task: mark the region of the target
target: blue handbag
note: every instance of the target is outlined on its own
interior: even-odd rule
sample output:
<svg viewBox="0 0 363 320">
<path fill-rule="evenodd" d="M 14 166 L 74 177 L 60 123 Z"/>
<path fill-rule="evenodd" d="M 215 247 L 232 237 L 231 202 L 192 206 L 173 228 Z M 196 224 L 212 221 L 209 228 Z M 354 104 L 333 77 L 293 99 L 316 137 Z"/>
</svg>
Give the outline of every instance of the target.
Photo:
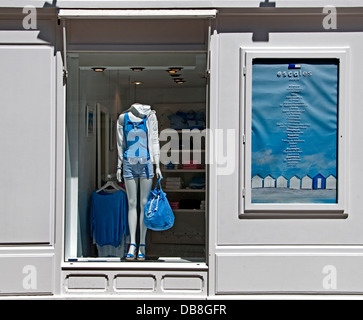
<svg viewBox="0 0 363 320">
<path fill-rule="evenodd" d="M 154 189 L 150 192 L 147 203 L 144 208 L 144 222 L 147 228 L 156 231 L 161 231 L 166 230 L 170 228 L 174 225 L 174 215 L 164 192 L 162 190 L 159 178 Z"/>
</svg>

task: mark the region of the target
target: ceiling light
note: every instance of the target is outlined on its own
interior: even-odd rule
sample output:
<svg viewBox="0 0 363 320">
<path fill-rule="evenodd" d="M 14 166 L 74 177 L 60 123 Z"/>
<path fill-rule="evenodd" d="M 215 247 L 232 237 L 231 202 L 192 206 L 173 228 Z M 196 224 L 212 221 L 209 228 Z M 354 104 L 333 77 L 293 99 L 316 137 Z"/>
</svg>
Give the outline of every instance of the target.
<svg viewBox="0 0 363 320">
<path fill-rule="evenodd" d="M 140 85 L 144 83 L 140 81 L 133 81 L 135 82 L 131 82 L 135 85 Z"/>
<path fill-rule="evenodd" d="M 185 83 L 185 80 L 181 78 L 178 78 L 174 79 L 174 82 L 178 84 L 181 84 Z"/>
<path fill-rule="evenodd" d="M 92 68 L 94 70 L 92 71 L 98 72 L 102 72 L 107 69 L 103 67 L 96 67 Z"/>
<path fill-rule="evenodd" d="M 183 69 L 181 68 L 183 67 L 171 67 L 166 71 L 170 74 L 175 74 Z"/>
<path fill-rule="evenodd" d="M 140 72 L 144 70 L 146 68 L 140 67 L 134 67 L 130 68 L 132 71 L 136 72 Z"/>
</svg>

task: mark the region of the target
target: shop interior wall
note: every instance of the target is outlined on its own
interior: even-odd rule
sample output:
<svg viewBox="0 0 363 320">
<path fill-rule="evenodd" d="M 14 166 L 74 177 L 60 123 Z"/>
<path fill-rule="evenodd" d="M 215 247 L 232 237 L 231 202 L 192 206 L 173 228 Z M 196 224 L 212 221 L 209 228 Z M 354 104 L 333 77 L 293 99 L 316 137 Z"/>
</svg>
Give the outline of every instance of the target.
<svg viewBox="0 0 363 320">
<path fill-rule="evenodd" d="M 88 256 L 92 254 L 89 247 L 91 236 L 90 237 L 89 218 L 90 196 L 97 186 L 97 149 L 97 136 L 96 131 L 92 136 L 87 136 L 86 131 L 86 110 L 87 106 L 91 107 L 96 113 L 96 106 L 99 104 L 106 108 L 108 114 L 115 119 L 119 111 L 122 107 L 121 97 L 122 93 L 115 82 L 108 78 L 106 74 L 100 73 L 96 73 L 91 70 L 89 71 L 80 71 L 80 94 L 79 113 L 80 117 L 78 130 L 79 138 L 78 161 L 79 165 L 78 174 L 79 188 L 78 201 L 79 219 L 81 236 L 78 240 L 82 240 L 82 256 Z M 115 175 L 117 163 L 117 148 L 109 153 L 109 166 L 110 170 L 109 174 Z"/>
</svg>

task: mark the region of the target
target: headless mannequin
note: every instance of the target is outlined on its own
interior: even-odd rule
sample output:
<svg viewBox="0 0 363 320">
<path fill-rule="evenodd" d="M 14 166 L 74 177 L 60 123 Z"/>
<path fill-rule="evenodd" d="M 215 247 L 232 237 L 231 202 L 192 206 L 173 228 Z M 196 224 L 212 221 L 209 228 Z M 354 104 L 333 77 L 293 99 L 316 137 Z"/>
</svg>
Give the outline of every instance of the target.
<svg viewBox="0 0 363 320">
<path fill-rule="evenodd" d="M 147 201 L 147 199 L 152 187 L 153 179 L 151 178 L 137 178 L 135 179 L 125 179 L 126 191 L 128 199 L 128 211 L 129 209 L 128 217 L 130 236 L 130 243 L 136 244 L 136 235 L 138 214 L 137 211 L 137 192 L 139 184 L 140 186 L 140 205 L 139 226 L 140 235 L 139 244 L 138 255 L 145 255 L 145 245 L 147 228 L 144 223 L 144 216 L 143 211 Z M 142 120 L 144 116 L 139 114 L 138 110 L 134 107 L 132 105 L 128 114 L 130 120 L 134 122 L 138 122 Z M 154 155 L 155 173 L 158 179 L 162 176 L 160 169 L 160 155 Z M 117 174 L 117 180 L 121 183 L 121 168 L 122 164 L 119 159 Z M 135 251 L 135 247 L 130 245 L 128 254 L 134 255 Z M 121 123 L 124 123 L 124 113 L 120 117 Z"/>
</svg>

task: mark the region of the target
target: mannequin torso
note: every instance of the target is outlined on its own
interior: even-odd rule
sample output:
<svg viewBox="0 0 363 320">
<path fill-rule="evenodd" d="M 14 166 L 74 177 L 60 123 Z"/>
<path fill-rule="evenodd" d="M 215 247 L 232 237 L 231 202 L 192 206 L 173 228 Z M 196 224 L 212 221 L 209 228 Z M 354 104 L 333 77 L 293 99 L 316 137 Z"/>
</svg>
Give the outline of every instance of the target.
<svg viewBox="0 0 363 320">
<path fill-rule="evenodd" d="M 147 113 L 147 108 L 142 108 L 142 114 L 139 110 L 139 108 L 143 106 L 143 105 L 136 103 L 129 108 L 128 113 L 127 111 L 130 120 L 134 122 L 141 122 Z M 163 177 L 162 176 L 160 168 L 160 154 L 154 155 L 155 172 L 158 179 Z M 118 161 L 118 166 L 116 175 L 119 182 L 121 181 L 121 174 L 122 162 Z M 118 119 L 118 123 L 123 126 L 124 125 L 125 113 L 124 113 L 120 115 Z"/>
<path fill-rule="evenodd" d="M 136 178 L 126 178 L 125 173 L 125 168 L 126 164 L 130 169 L 130 163 L 125 163 L 124 170 L 124 174 L 129 211 L 128 216 L 130 235 L 130 245 L 128 253 L 126 257 L 127 260 L 134 260 L 137 253 L 137 260 L 145 260 L 145 247 L 146 233 L 147 229 L 144 223 L 144 209 L 152 186 L 153 178 L 148 176 L 140 176 Z M 138 104 L 133 104 L 127 112 L 128 119 L 132 122 L 137 123 L 141 122 L 146 117 L 153 116 L 156 122 L 155 114 L 149 106 Z M 139 247 L 137 252 L 136 234 L 138 217 L 137 208 L 137 194 L 138 188 L 140 191 L 140 203 L 139 226 Z M 123 150 L 119 152 L 119 162 L 117 172 L 117 177 L 118 181 L 121 181 L 121 170 L 123 162 L 128 161 L 124 157 Z M 158 179 L 161 177 L 161 173 L 159 165 L 159 161 L 160 157 L 159 154 L 154 154 L 153 158 L 156 168 L 155 172 Z M 119 116 L 118 123 L 122 128 L 126 127 L 125 120 L 125 113 Z M 140 164 L 131 164 L 131 168 Z M 157 125 L 156 127 L 156 131 L 154 131 L 157 135 Z M 123 139 L 127 139 L 127 137 L 123 137 Z M 123 133 L 122 129 L 119 130 Z M 157 140 L 157 146 L 158 144 L 158 138 Z M 150 164 L 152 170 L 152 164 Z"/>
</svg>

